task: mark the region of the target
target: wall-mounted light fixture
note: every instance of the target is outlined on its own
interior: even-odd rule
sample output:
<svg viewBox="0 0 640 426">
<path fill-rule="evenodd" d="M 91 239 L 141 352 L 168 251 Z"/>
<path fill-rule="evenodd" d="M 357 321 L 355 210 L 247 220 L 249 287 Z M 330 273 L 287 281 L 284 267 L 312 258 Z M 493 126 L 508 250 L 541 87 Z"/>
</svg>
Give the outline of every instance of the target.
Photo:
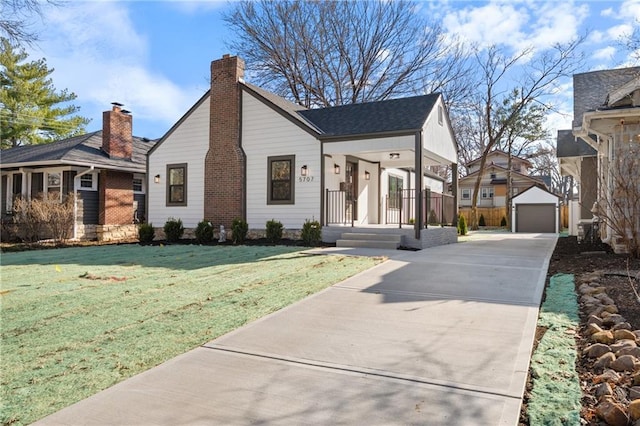
<svg viewBox="0 0 640 426">
<path fill-rule="evenodd" d="M 160 183 L 160 174 L 158 174 L 154 176 L 154 183 Z"/>
<path fill-rule="evenodd" d="M 336 174 L 340 174 L 340 165 L 334 163 L 334 173 Z"/>
<path fill-rule="evenodd" d="M 365 180 L 370 180 L 370 173 L 367 171 L 365 171 L 364 176 Z"/>
<path fill-rule="evenodd" d="M 398 153 L 390 153 L 389 155 L 390 159 L 395 160 L 400 158 L 400 154 Z"/>
<path fill-rule="evenodd" d="M 303 165 L 301 168 L 301 176 L 306 177 L 308 174 L 308 167 L 307 165 Z"/>
</svg>

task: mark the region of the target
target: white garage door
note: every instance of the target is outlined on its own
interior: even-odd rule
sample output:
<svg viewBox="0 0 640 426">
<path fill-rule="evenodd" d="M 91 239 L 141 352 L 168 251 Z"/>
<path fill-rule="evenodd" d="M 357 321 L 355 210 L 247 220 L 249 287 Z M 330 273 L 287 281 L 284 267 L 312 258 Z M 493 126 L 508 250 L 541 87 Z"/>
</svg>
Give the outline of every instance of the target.
<svg viewBox="0 0 640 426">
<path fill-rule="evenodd" d="M 557 232 L 555 228 L 556 219 L 555 217 L 556 211 L 555 204 L 516 204 L 516 232 L 537 233 L 553 233 Z"/>
</svg>

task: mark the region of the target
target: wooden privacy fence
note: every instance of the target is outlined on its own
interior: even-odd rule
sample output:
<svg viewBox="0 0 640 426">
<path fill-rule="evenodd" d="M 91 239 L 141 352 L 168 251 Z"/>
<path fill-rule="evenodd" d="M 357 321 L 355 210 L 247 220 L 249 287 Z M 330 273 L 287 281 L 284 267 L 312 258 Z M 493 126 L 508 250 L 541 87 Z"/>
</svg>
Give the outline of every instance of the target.
<svg viewBox="0 0 640 426">
<path fill-rule="evenodd" d="M 480 216 L 483 215 L 485 220 L 485 226 L 499 227 L 501 223 L 502 218 L 506 216 L 506 207 L 495 207 L 491 208 L 483 207 L 477 207 L 477 217 L 480 222 Z M 467 224 L 471 224 L 470 218 L 471 212 L 471 208 L 463 207 L 459 207 L 459 215 L 464 216 Z"/>
</svg>

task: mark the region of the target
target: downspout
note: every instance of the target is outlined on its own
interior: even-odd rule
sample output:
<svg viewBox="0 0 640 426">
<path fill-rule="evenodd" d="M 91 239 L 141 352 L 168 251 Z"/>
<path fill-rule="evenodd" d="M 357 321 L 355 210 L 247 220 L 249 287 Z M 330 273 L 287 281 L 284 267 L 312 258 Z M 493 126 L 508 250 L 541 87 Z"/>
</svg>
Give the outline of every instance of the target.
<svg viewBox="0 0 640 426">
<path fill-rule="evenodd" d="M 77 240 L 77 219 L 78 209 L 77 200 L 78 202 L 77 195 L 77 191 L 79 179 L 82 176 L 86 174 L 94 171 L 94 166 L 90 166 L 90 168 L 74 176 L 74 208 L 73 231 L 73 240 Z"/>
<path fill-rule="evenodd" d="M 423 206 L 423 175 L 422 134 L 421 130 L 415 133 L 415 169 L 416 171 L 415 176 L 416 180 L 415 189 L 415 214 L 416 219 L 414 223 L 415 238 L 420 241 L 421 237 L 421 231 L 424 227 Z"/>
</svg>

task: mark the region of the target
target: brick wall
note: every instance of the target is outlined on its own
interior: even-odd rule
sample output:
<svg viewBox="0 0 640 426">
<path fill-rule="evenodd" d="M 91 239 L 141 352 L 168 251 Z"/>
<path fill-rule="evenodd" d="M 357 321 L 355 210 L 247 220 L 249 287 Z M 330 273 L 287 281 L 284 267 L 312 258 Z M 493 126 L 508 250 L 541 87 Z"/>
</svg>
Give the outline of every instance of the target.
<svg viewBox="0 0 640 426">
<path fill-rule="evenodd" d="M 103 134 L 102 149 L 111 157 L 124 158 L 131 159 L 132 155 L 132 119 L 131 115 L 123 113 L 119 106 L 114 105 L 112 110 L 103 112 Z"/>
<path fill-rule="evenodd" d="M 238 83 L 244 73 L 244 63 L 241 58 L 224 55 L 222 59 L 211 62 L 210 131 L 209 150 L 205 158 L 204 195 L 204 219 L 211 221 L 216 226 L 223 224 L 229 230 L 234 217 L 245 218 L 245 196 L 244 192 L 245 172 L 245 156 L 240 145 L 241 91 Z"/>
<path fill-rule="evenodd" d="M 99 189 L 99 203 L 100 207 L 99 220 L 99 225 L 124 225 L 133 223 L 133 174 L 131 173 L 108 170 L 103 170 L 100 172 Z"/>
</svg>

